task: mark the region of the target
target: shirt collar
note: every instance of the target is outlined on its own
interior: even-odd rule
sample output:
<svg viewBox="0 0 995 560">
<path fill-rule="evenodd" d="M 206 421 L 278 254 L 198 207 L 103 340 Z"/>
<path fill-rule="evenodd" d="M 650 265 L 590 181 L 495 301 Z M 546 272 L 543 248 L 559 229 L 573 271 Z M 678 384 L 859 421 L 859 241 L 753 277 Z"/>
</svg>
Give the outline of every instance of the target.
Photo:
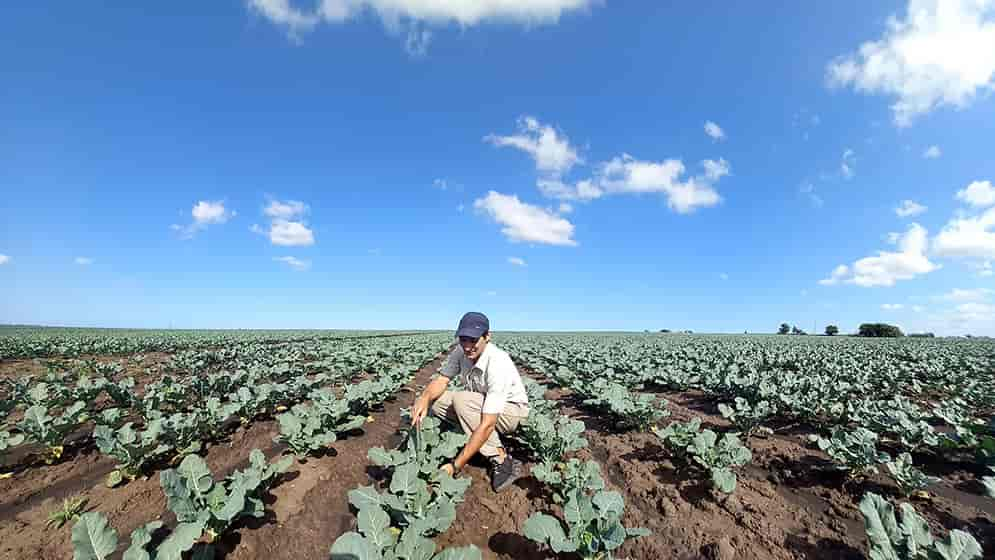
<svg viewBox="0 0 995 560">
<path fill-rule="evenodd" d="M 493 344 L 488 342 L 485 347 L 477 361 L 472 367 L 477 368 L 482 371 L 486 371 L 486 367 L 489 361 L 490 357 L 490 350 Z"/>
</svg>

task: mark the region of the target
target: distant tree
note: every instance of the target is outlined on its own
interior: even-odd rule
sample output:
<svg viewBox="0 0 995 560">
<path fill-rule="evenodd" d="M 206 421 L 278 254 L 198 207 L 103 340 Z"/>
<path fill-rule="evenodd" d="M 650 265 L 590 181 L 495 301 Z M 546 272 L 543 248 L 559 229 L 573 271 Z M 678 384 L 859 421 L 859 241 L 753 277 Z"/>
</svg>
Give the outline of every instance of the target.
<svg viewBox="0 0 995 560">
<path fill-rule="evenodd" d="M 934 338 L 935 334 L 931 332 L 926 332 L 922 333 L 911 333 L 908 335 L 909 337 L 922 338 Z"/>
<path fill-rule="evenodd" d="M 828 336 L 834 336 L 838 334 L 839 332 L 839 328 L 835 325 L 828 325 L 825 329 L 825 334 Z"/>
<path fill-rule="evenodd" d="M 791 333 L 791 327 L 786 323 L 782 323 L 778 331 L 778 334 L 783 335 L 789 334 L 790 331 Z"/>
<path fill-rule="evenodd" d="M 668 329 L 660 329 L 659 333 L 669 333 L 672 332 Z"/>
<path fill-rule="evenodd" d="M 864 323 L 859 326 L 858 332 L 858 336 L 867 337 L 900 337 L 904 336 L 899 327 L 892 325 L 881 323 Z"/>
<path fill-rule="evenodd" d="M 791 330 L 791 334 L 794 335 L 803 335 L 807 334 L 803 330 L 796 326 L 792 326 Z"/>
</svg>

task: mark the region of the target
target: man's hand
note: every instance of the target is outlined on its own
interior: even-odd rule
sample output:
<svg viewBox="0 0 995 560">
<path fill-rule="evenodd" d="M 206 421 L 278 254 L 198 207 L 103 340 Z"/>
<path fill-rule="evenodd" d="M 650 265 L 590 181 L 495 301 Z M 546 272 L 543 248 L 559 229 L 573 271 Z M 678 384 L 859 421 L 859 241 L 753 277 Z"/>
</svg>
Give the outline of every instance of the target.
<svg viewBox="0 0 995 560">
<path fill-rule="evenodd" d="M 445 472 L 450 476 L 455 476 L 455 471 L 454 467 L 452 463 L 448 463 L 440 467 L 440 471 Z"/>
<path fill-rule="evenodd" d="M 424 398 L 419 398 L 415 403 L 411 411 L 411 418 L 412 416 L 411 425 L 414 426 L 419 426 L 422 420 L 427 414 L 429 406 L 428 402 Z"/>
</svg>

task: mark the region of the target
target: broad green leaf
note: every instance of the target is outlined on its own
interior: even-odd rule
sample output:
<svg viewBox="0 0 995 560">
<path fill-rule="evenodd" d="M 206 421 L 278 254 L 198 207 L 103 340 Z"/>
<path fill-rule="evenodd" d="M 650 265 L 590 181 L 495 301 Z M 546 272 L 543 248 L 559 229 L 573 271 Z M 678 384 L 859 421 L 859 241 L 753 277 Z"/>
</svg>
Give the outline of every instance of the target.
<svg viewBox="0 0 995 560">
<path fill-rule="evenodd" d="M 624 501 L 622 497 L 618 492 L 610 491 L 601 491 L 594 495 L 593 500 L 593 505 L 599 509 L 604 514 L 610 517 L 620 517 L 624 509 Z"/>
<path fill-rule="evenodd" d="M 481 560 L 481 554 L 478 548 L 472 545 L 467 547 L 449 548 L 445 549 L 438 554 L 434 556 L 432 560 Z"/>
<path fill-rule="evenodd" d="M 943 560 L 973 560 L 982 558 L 983 551 L 981 547 L 974 537 L 963 531 L 955 529 L 951 531 L 947 538 L 935 543 L 936 557 Z"/>
<path fill-rule="evenodd" d="M 184 480 L 186 485 L 197 495 L 206 495 L 211 489 L 214 482 L 210 471 L 205 461 L 200 457 L 196 455 L 188 455 L 182 461 L 177 470 Z"/>
<path fill-rule="evenodd" d="M 379 507 L 369 507 L 359 511 L 357 517 L 359 530 L 368 540 L 380 550 L 382 550 L 393 544 L 393 538 L 388 530 L 390 523 L 390 519 L 387 513 Z"/>
<path fill-rule="evenodd" d="M 430 539 L 422 536 L 413 531 L 405 531 L 402 535 L 400 540 L 394 550 L 395 554 L 399 560 L 430 560 L 434 554 L 436 549 L 435 543 Z"/>
<path fill-rule="evenodd" d="M 869 548 L 869 555 L 872 560 L 902 560 L 893 546 L 893 540 L 899 537 L 899 532 L 893 506 L 880 496 L 873 493 L 867 493 L 861 501 L 859 507 L 864 519 Z"/>
<path fill-rule="evenodd" d="M 182 554 L 191 549 L 200 538 L 204 532 L 205 524 L 201 518 L 194 522 L 184 523 L 178 524 L 164 541 L 157 547 L 155 560 L 181 560 Z"/>
<path fill-rule="evenodd" d="M 113 554 L 117 547 L 118 541 L 116 532 L 109 526 L 106 518 L 98 512 L 88 512 L 82 514 L 72 530 L 71 540 L 74 548 L 73 560 L 103 560 Z"/>
<path fill-rule="evenodd" d="M 405 464 L 397 467 L 394 471 L 390 484 L 390 491 L 395 494 L 403 494 L 412 493 L 416 491 L 415 487 L 418 481 L 418 466 L 413 464 Z"/>
<path fill-rule="evenodd" d="M 131 544 L 124 554 L 122 560 L 150 560 L 150 554 L 144 549 L 152 541 L 152 533 L 162 527 L 163 522 L 156 520 L 134 530 L 131 535 Z"/>
<path fill-rule="evenodd" d="M 715 468 L 711 470 L 711 479 L 717 490 L 727 494 L 732 493 L 736 487 L 736 476 L 731 470 L 724 468 Z"/>
<path fill-rule="evenodd" d="M 358 510 L 363 510 L 364 508 L 377 507 L 382 507 L 383 501 L 378 491 L 372 486 L 363 486 L 349 491 L 347 495 L 349 503 Z"/>
<path fill-rule="evenodd" d="M 359 534 L 354 532 L 347 532 L 339 537 L 333 544 L 330 551 L 331 560 L 381 560 L 382 556 L 380 550 L 369 541 Z"/>
<path fill-rule="evenodd" d="M 528 518 L 523 527 L 522 533 L 528 538 L 538 543 L 548 545 L 557 553 L 576 550 L 576 545 L 569 542 L 559 520 L 554 517 L 547 514 L 539 513 L 535 513 Z"/>
</svg>

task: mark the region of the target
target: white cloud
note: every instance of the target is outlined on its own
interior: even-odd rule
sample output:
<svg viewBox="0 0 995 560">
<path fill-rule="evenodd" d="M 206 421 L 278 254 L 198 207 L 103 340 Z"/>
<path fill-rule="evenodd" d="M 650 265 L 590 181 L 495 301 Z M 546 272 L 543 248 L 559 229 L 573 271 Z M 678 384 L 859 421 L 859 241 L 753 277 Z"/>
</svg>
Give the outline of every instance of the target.
<svg viewBox="0 0 995 560">
<path fill-rule="evenodd" d="M 81 266 L 86 266 L 90 265 L 94 263 L 94 259 L 87 257 L 77 257 L 74 259 L 74 263 Z"/>
<path fill-rule="evenodd" d="M 950 291 L 938 297 L 942 300 L 954 302 L 975 302 L 987 300 L 994 291 L 986 288 L 968 289 L 955 288 Z"/>
<path fill-rule="evenodd" d="M 301 201 L 272 199 L 263 209 L 263 214 L 270 219 L 270 225 L 268 231 L 254 223 L 250 228 L 250 232 L 267 235 L 273 245 L 284 246 L 309 246 L 315 243 L 313 232 L 304 220 L 305 215 L 309 212 L 309 207 Z"/>
<path fill-rule="evenodd" d="M 818 282 L 822 285 L 835 285 L 844 280 L 849 273 L 849 266 L 840 264 L 831 272 L 830 276 Z"/>
<path fill-rule="evenodd" d="M 564 202 L 560 202 L 558 209 L 558 213 L 563 214 L 568 214 L 574 211 L 574 207 L 570 203 Z"/>
<path fill-rule="evenodd" d="M 249 0 L 248 4 L 250 8 L 273 23 L 287 28 L 292 35 L 312 29 L 321 19 L 317 13 L 306 13 L 296 8 L 291 4 L 291 0 Z"/>
<path fill-rule="evenodd" d="M 840 166 L 840 172 L 843 178 L 849 180 L 855 175 L 854 167 L 856 160 L 854 150 L 847 148 L 843 153 Z"/>
<path fill-rule="evenodd" d="M 858 92 L 889 95 L 897 99 L 891 107 L 897 126 L 908 126 L 914 118 L 941 106 L 966 107 L 979 95 L 993 90 L 995 70 L 995 4 L 992 0 L 909 0 L 905 18 L 890 17 L 882 39 L 861 44 L 858 52 L 837 58 L 827 66 L 827 78 L 831 86 L 851 86 Z"/>
<path fill-rule="evenodd" d="M 921 225 L 913 223 L 906 232 L 898 241 L 898 252 L 879 251 L 877 255 L 856 260 L 851 266 L 839 265 L 828 278 L 819 281 L 822 285 L 833 285 L 843 282 L 865 287 L 884 286 L 893 286 L 897 280 L 908 280 L 935 270 L 940 267 L 929 261 L 926 255 L 927 243 L 927 232 Z"/>
<path fill-rule="evenodd" d="M 912 217 L 921 214 L 927 210 L 927 207 L 920 204 L 912 200 L 903 200 L 901 204 L 897 207 L 894 210 L 897 216 L 902 217 Z"/>
<path fill-rule="evenodd" d="M 956 319 L 963 323 L 976 321 L 985 322 L 995 320 L 995 304 L 979 302 L 969 302 L 955 306 L 956 315 Z"/>
<path fill-rule="evenodd" d="M 881 309 L 887 311 L 895 311 L 900 310 L 904 308 L 904 304 L 893 304 L 887 303 L 881 305 Z"/>
<path fill-rule="evenodd" d="M 493 290 L 489 290 L 491 291 L 488 291 L 484 294 L 490 297 L 494 297 L 498 295 L 498 292 Z"/>
<path fill-rule="evenodd" d="M 975 272 L 977 276 L 982 277 L 991 277 L 995 272 L 991 261 L 982 261 L 984 262 L 972 263 L 968 264 Z"/>
<path fill-rule="evenodd" d="M 272 219 L 285 220 L 292 220 L 301 217 L 308 211 L 308 207 L 303 202 L 291 200 L 285 201 L 271 200 L 269 204 L 264 208 L 263 213 L 268 217 Z"/>
<path fill-rule="evenodd" d="M 537 180 L 537 186 L 542 194 L 548 198 L 553 198 L 565 200 L 587 201 L 599 198 L 605 194 L 603 190 L 590 179 L 581 180 L 572 185 L 568 184 L 557 178 L 541 178 Z"/>
<path fill-rule="evenodd" d="M 8 263 L 11 261 L 11 257 L 7 255 L 3 254 L 0 254 L 0 265 L 3 265 Z"/>
<path fill-rule="evenodd" d="M 275 257 L 274 261 L 282 262 L 296 271 L 305 271 L 311 268 L 311 260 L 302 260 L 292 256 L 284 256 L 282 257 Z"/>
<path fill-rule="evenodd" d="M 960 190 L 955 194 L 956 199 L 978 208 L 995 205 L 995 189 L 990 181 L 974 181 L 968 185 L 965 189 Z"/>
<path fill-rule="evenodd" d="M 572 238 L 575 226 L 567 220 L 542 208 L 521 202 L 517 196 L 502 194 L 491 190 L 486 196 L 475 201 L 474 208 L 485 212 L 495 221 L 503 226 L 502 233 L 513 242 L 531 242 L 555 245 L 574 246 L 578 244 Z"/>
<path fill-rule="evenodd" d="M 704 125 L 704 130 L 707 135 L 716 141 L 720 141 L 725 140 L 726 136 L 722 128 L 717 124 L 712 121 L 706 121 Z"/>
<path fill-rule="evenodd" d="M 440 190 L 448 190 L 448 180 L 440 178 L 436 178 L 433 182 L 433 186 Z"/>
<path fill-rule="evenodd" d="M 723 272 L 719 274 L 719 278 L 724 281 L 726 281 L 729 279 L 729 275 L 728 274 Z"/>
<path fill-rule="evenodd" d="M 457 205 L 457 210 L 460 214 L 461 213 L 465 210 L 465 205 L 461 203 Z"/>
<path fill-rule="evenodd" d="M 224 224 L 237 214 L 233 211 L 226 209 L 223 201 L 198 201 L 191 209 L 192 222 L 188 225 L 182 226 L 174 224 L 169 227 L 178 232 L 182 239 L 189 239 L 195 236 L 197 232 L 206 228 L 210 225 Z"/>
<path fill-rule="evenodd" d="M 944 257 L 974 259 L 986 261 L 995 259 L 995 213 L 995 208 L 989 208 L 985 213 L 974 217 L 966 216 L 956 217 L 950 220 L 932 241 L 932 249 L 936 255 Z"/>
<path fill-rule="evenodd" d="M 941 157 L 942 153 L 941 148 L 937 145 L 930 146 L 923 152 L 922 157 L 926 159 L 936 159 Z"/>
<path fill-rule="evenodd" d="M 541 123 L 533 117 L 526 116 L 519 119 L 518 125 L 519 134 L 509 136 L 487 135 L 484 140 L 500 147 L 513 147 L 529 153 L 535 161 L 537 170 L 542 173 L 552 177 L 557 177 L 567 172 L 575 165 L 584 161 L 578 156 L 576 149 L 570 145 L 569 140 L 550 125 L 546 125 Z"/>
<path fill-rule="evenodd" d="M 413 26 L 408 29 L 404 45 L 406 52 L 413 57 L 418 58 L 423 57 L 427 54 L 429 45 L 433 36 L 432 32 L 420 26 Z"/>
<path fill-rule="evenodd" d="M 312 230 L 308 228 L 305 224 L 298 222 L 280 220 L 276 220 L 271 225 L 269 236 L 270 240 L 273 245 L 286 246 L 309 246 L 314 244 L 314 236 Z"/>
<path fill-rule="evenodd" d="M 894 245 L 898 243 L 901 238 L 901 233 L 897 232 L 888 232 L 886 236 L 886 240 L 889 244 Z"/>
<path fill-rule="evenodd" d="M 691 213 L 699 207 L 708 207 L 716 205 L 722 200 L 711 184 L 730 172 L 728 163 L 721 159 L 717 162 L 708 159 L 702 162 L 706 175 L 689 177 L 686 181 L 679 180 L 686 170 L 683 163 L 676 159 L 669 159 L 658 162 L 637 160 L 626 153 L 602 165 L 597 187 L 606 193 L 665 193 L 669 207 L 679 213 Z"/>
<path fill-rule="evenodd" d="M 914 304 L 911 308 L 912 311 L 916 313 L 922 313 L 925 309 L 923 306 L 915 305 Z"/>
<path fill-rule="evenodd" d="M 510 257 L 506 260 L 511 264 L 517 266 L 526 266 L 526 262 L 522 258 L 516 257 Z"/>
</svg>

